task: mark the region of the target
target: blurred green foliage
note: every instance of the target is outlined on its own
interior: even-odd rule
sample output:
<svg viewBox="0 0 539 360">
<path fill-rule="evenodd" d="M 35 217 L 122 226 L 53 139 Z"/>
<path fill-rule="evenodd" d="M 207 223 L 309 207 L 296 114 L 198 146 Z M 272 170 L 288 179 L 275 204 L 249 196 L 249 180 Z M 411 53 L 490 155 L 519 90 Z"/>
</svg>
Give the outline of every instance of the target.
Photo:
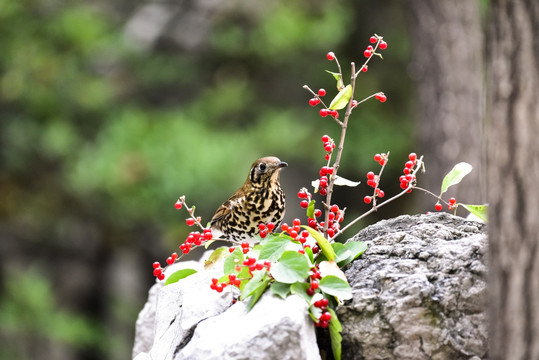
<svg viewBox="0 0 539 360">
<path fill-rule="evenodd" d="M 282 180 L 307 187 L 316 176 L 324 155 L 319 138 L 325 133 L 337 138 L 340 128 L 306 104 L 310 96 L 301 86 L 328 89 L 328 99 L 337 93 L 333 78 L 323 70 L 337 71 L 335 64 L 324 59 L 327 50 L 337 53 L 347 77 L 350 62 L 363 63 L 363 50 L 373 32 L 383 35 L 390 45 L 382 61 L 375 59 L 359 80 L 356 99 L 384 90 L 389 100 L 385 105 L 372 100 L 357 110 L 351 119 L 341 171 L 343 176 L 360 180 L 373 165 L 372 154 L 390 150 L 395 157 L 387 171 L 400 171 L 400 154 L 404 160 L 412 145 L 410 82 L 404 72 L 409 50 L 400 5 L 344 1 L 273 1 L 262 4 L 227 5 L 227 9 L 208 19 L 210 30 L 201 46 L 189 51 L 170 41 L 158 41 L 145 52 L 126 40 L 124 25 L 136 9 L 129 2 L 33 0 L 18 1 L 0 0 L 0 226 L 11 245 L 2 257 L 0 321 L 9 338 L 24 331 L 81 349 L 96 348 L 100 359 L 112 356 L 102 326 L 86 320 L 89 315 L 103 320 L 122 306 L 87 306 L 85 315 L 67 313 L 56 306 L 63 278 L 51 281 L 34 273 L 12 278 L 6 275 L 39 244 L 43 259 L 36 270 L 45 274 L 74 256 L 101 271 L 114 254 L 136 247 L 140 260 L 147 260 L 148 249 L 178 246 L 186 232 L 184 222 L 172 206 L 179 195 L 185 194 L 205 218 L 242 183 L 253 160 L 263 155 L 276 155 L 291 164 Z M 366 195 L 356 191 L 353 196 L 340 195 L 350 206 Z M 289 217 L 300 209 L 289 194 Z M 107 294 L 95 293 L 96 303 L 106 302 Z M 392 25 L 380 21 L 384 13 L 392 15 Z M 149 226 L 157 238 L 139 235 Z M 18 355 L 20 350 L 3 348 L 4 354 Z M 100 227 L 93 236 L 83 225 Z M 103 275 L 91 278 L 96 283 L 108 281 Z M 80 287 L 88 286 L 89 279 L 80 279 Z M 124 326 L 134 328 L 134 316 Z M 151 284 L 150 274 L 139 282 Z M 302 174 L 302 180 L 285 178 Z M 139 303 L 144 302 L 145 292 L 140 293 Z M 125 314 L 112 315 L 125 320 Z"/>
</svg>

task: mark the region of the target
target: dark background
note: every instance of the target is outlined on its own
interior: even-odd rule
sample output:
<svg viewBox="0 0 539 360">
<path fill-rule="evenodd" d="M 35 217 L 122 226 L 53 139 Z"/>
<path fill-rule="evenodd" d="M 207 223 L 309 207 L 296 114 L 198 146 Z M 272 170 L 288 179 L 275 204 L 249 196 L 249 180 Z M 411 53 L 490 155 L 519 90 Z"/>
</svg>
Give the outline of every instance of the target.
<svg viewBox="0 0 539 360">
<path fill-rule="evenodd" d="M 380 168 L 371 158 L 376 153 L 392 151 L 381 185 L 388 196 L 399 191 L 398 177 L 410 151 L 425 155 L 427 173 L 420 177 L 418 184 L 438 193 L 442 177 L 459 160 L 474 164 L 475 172 L 461 184 L 463 203 L 484 202 L 484 187 L 480 178 L 482 163 L 482 105 L 483 20 L 487 4 L 461 0 L 450 6 L 427 1 L 286 1 L 242 2 L 209 0 L 164 2 L 114 1 L 0 0 L 0 359 L 129 359 L 136 319 L 152 283 L 151 262 L 164 259 L 182 243 L 189 230 L 184 222 L 185 212 L 177 212 L 172 205 L 181 194 L 197 207 L 197 213 L 207 222 L 217 207 L 243 183 L 251 163 L 260 156 L 274 155 L 289 163 L 281 178 L 288 200 L 286 221 L 302 215 L 295 193 L 316 178 L 325 153 L 319 138 L 325 133 L 338 139 L 339 126 L 308 105 L 309 94 L 301 86 L 327 89 L 327 101 L 336 94 L 334 79 L 323 70 L 338 71 L 334 63 L 326 60 L 325 53 L 336 52 L 347 78 L 351 61 L 363 64 L 363 52 L 372 33 L 382 35 L 389 45 L 382 60 L 374 57 L 367 73 L 358 76 L 357 100 L 382 90 L 389 99 L 384 105 L 373 99 L 357 108 L 350 121 L 339 175 L 364 182 L 366 172 Z M 349 236 L 371 222 L 405 213 L 433 211 L 435 200 L 417 192 L 401 199 L 354 227 Z M 369 209 L 361 199 L 372 191 L 363 184 L 354 189 L 337 188 L 334 201 L 347 209 L 348 220 Z"/>
</svg>

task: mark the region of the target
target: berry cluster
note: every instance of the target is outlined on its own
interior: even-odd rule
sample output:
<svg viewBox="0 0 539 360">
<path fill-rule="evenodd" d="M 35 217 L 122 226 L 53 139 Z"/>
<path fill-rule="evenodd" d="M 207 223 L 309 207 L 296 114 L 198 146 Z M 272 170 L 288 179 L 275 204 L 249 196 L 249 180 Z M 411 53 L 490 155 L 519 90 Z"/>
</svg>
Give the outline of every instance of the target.
<svg viewBox="0 0 539 360">
<path fill-rule="evenodd" d="M 180 249 L 183 254 L 188 254 L 193 246 L 200 246 L 203 242 L 211 240 L 213 237 L 213 235 L 210 228 L 204 228 L 203 233 L 197 232 L 199 231 L 190 232 L 186 239 L 184 243 L 180 245 Z"/>
<path fill-rule="evenodd" d="M 380 164 L 382 166 L 384 166 L 386 163 L 388 158 L 386 154 L 384 153 L 380 154 L 375 154 L 374 156 L 374 160 Z"/>
<path fill-rule="evenodd" d="M 327 328 L 331 319 L 331 313 L 327 312 L 327 308 L 329 304 L 329 299 L 322 297 L 314 302 L 313 306 L 320 308 L 322 311 L 322 313 L 315 325 L 317 327 Z M 306 291 L 309 296 L 314 296 L 319 288 L 319 279 L 321 279 L 321 274 L 317 266 L 316 266 L 311 269 L 310 283 L 310 287 Z"/>
<path fill-rule="evenodd" d="M 371 171 L 367 173 L 367 185 L 375 189 L 374 195 L 372 196 L 365 196 L 363 201 L 367 204 L 369 204 L 373 201 L 374 197 L 383 198 L 385 195 L 384 191 L 379 188 L 379 184 L 380 176 L 375 174 Z M 384 165 L 387 161 L 387 156 L 384 162 L 384 163 Z"/>
<path fill-rule="evenodd" d="M 369 40 L 371 44 L 378 44 L 374 46 L 374 49 L 372 45 L 368 45 L 366 49 L 364 51 L 364 57 L 369 58 L 378 53 L 375 52 L 377 47 L 378 49 L 383 50 L 387 49 L 388 45 L 384 40 L 383 42 L 382 37 L 381 37 L 377 35 L 372 35 Z"/>
<path fill-rule="evenodd" d="M 452 211 L 453 210 L 457 207 L 456 203 L 456 199 L 453 197 L 448 200 L 448 210 Z M 441 205 L 439 201 L 435 204 L 435 208 L 437 211 L 441 211 L 443 207 L 442 204 Z"/>
<path fill-rule="evenodd" d="M 229 285 L 235 286 L 240 288 L 242 280 L 249 280 L 253 275 L 253 271 L 258 270 L 262 270 L 269 271 L 271 268 L 271 261 L 257 262 L 256 258 L 247 257 L 243 262 L 242 265 L 235 265 L 235 271 L 239 274 L 242 270 L 247 267 L 249 276 L 242 279 L 238 278 L 238 274 L 228 274 L 228 281 L 224 281 L 219 284 L 219 279 L 216 278 L 212 278 L 212 283 L 210 284 L 210 288 L 218 292 L 222 292 L 225 287 Z"/>
<path fill-rule="evenodd" d="M 380 93 L 376 93 L 375 96 L 376 99 L 383 103 L 386 102 L 387 98 L 387 96 L 382 92 L 378 92 Z"/>
<path fill-rule="evenodd" d="M 417 163 L 417 155 L 414 153 L 410 153 L 408 157 L 410 159 L 405 164 L 403 171 L 404 175 L 399 176 L 400 186 L 403 190 L 408 188 L 407 192 L 411 192 L 412 188 L 415 184 L 416 178 L 415 174 L 413 174 L 413 170 Z"/>
<path fill-rule="evenodd" d="M 331 155 L 336 146 L 334 140 L 330 137 L 327 135 L 323 135 L 321 139 L 324 148 L 326 152 L 325 156 L 325 160 L 329 161 L 331 157 Z"/>
<path fill-rule="evenodd" d="M 258 227 L 260 231 L 259 234 L 261 238 L 265 238 L 266 236 L 272 232 L 275 227 L 275 224 L 271 222 L 270 222 L 266 224 L 262 223 L 260 223 Z"/>
<path fill-rule="evenodd" d="M 317 94 L 315 94 L 315 96 L 309 100 L 309 104 L 314 107 L 314 106 L 318 105 L 321 101 L 320 97 L 322 97 L 326 95 L 326 90 L 322 88 L 320 89 L 319 89 Z"/>
</svg>

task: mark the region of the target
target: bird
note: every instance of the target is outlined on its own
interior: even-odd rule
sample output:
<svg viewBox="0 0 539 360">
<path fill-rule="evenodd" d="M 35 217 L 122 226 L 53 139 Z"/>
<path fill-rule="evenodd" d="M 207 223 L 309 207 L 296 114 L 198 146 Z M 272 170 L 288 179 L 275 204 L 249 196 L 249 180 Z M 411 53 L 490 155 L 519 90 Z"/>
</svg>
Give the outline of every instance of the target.
<svg viewBox="0 0 539 360">
<path fill-rule="evenodd" d="M 226 201 L 218 208 L 211 220 L 210 225 L 213 233 L 218 237 L 236 242 L 251 241 L 259 231 L 259 224 L 273 223 L 277 228 L 282 221 L 285 213 L 285 194 L 280 185 L 280 171 L 289 164 L 274 156 L 266 156 L 258 159 L 252 164 L 247 178 L 242 186 Z"/>
</svg>

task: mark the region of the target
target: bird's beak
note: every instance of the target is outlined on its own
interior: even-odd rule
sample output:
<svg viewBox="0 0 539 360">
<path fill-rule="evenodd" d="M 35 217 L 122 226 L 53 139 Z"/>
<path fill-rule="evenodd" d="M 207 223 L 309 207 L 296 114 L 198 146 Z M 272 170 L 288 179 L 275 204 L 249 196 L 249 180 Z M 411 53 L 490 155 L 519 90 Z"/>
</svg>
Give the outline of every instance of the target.
<svg viewBox="0 0 539 360">
<path fill-rule="evenodd" d="M 287 166 L 289 165 L 285 162 L 282 162 L 282 161 L 278 163 L 277 168 L 282 168 Z"/>
</svg>

